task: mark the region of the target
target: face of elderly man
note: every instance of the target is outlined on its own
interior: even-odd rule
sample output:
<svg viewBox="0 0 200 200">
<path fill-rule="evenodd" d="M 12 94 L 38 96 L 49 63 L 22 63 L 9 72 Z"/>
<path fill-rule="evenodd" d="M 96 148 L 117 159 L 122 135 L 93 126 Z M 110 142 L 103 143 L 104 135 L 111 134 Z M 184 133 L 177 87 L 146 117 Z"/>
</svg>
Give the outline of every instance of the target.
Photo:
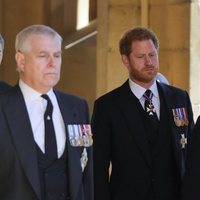
<svg viewBox="0 0 200 200">
<path fill-rule="evenodd" d="M 20 71 L 20 78 L 27 84 L 31 87 L 39 92 L 44 93 L 48 92 L 49 89 L 55 86 L 58 82 L 60 78 L 61 58 L 61 43 L 60 39 L 54 36 L 49 35 L 45 34 L 31 34 L 26 40 L 26 52 L 16 52 L 16 59 L 19 71 Z"/>
</svg>

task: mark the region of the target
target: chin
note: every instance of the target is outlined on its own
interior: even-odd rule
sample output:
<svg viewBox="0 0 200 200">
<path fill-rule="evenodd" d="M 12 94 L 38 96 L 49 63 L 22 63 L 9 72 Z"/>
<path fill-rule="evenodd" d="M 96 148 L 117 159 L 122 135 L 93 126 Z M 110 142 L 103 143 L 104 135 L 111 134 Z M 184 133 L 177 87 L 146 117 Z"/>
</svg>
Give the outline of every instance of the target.
<svg viewBox="0 0 200 200">
<path fill-rule="evenodd" d="M 58 82 L 59 81 L 48 81 L 48 83 L 47 81 L 45 85 L 50 88 L 54 87 Z"/>
</svg>

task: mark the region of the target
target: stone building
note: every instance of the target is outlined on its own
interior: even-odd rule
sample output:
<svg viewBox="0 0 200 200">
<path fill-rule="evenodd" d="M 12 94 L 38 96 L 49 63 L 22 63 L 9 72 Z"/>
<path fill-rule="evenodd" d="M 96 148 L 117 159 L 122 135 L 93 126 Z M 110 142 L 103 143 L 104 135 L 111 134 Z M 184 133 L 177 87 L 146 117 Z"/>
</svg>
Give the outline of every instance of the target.
<svg viewBox="0 0 200 200">
<path fill-rule="evenodd" d="M 145 26 L 154 30 L 158 36 L 160 41 L 159 55 L 160 57 L 160 72 L 164 74 L 172 85 L 182 88 L 188 91 L 192 101 L 195 117 L 200 114 L 200 55 L 200 0 L 115 0 L 36 0 L 32 1 L 22 0 L 0 0 L 0 30 L 5 40 L 5 51 L 3 63 L 0 69 L 0 79 L 8 82 L 14 85 L 17 81 L 17 75 L 14 57 L 14 42 L 16 33 L 24 27 L 33 24 L 45 24 L 50 26 L 57 30 L 64 38 L 62 71 L 61 80 L 57 87 L 61 90 L 84 97 L 88 100 L 91 112 L 94 100 L 99 96 L 111 90 L 123 82 L 127 79 L 127 72 L 121 61 L 118 50 L 118 42 L 120 37 L 124 31 L 133 26 Z M 81 10 L 87 17 L 87 23 L 81 28 L 77 26 Z"/>
</svg>

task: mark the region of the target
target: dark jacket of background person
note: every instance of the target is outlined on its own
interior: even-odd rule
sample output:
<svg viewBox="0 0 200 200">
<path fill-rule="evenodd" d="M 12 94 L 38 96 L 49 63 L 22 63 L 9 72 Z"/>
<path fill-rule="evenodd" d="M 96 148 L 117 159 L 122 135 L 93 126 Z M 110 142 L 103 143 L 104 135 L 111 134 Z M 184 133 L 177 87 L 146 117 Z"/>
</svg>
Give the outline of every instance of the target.
<svg viewBox="0 0 200 200">
<path fill-rule="evenodd" d="M 198 118 L 195 125 L 193 130 L 188 139 L 188 150 L 186 162 L 186 171 L 185 176 L 183 180 L 182 196 L 182 200 L 199 200 L 200 198 L 200 117 L 198 117 Z"/>
</svg>

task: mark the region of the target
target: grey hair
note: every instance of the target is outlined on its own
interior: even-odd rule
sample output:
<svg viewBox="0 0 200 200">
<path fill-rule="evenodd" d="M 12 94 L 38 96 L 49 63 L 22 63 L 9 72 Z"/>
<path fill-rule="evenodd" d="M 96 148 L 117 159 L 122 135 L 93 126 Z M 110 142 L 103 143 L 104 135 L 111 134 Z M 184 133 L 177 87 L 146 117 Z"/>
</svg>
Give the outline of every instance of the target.
<svg viewBox="0 0 200 200">
<path fill-rule="evenodd" d="M 0 43 L 2 47 L 3 50 L 4 48 L 4 40 L 1 34 L 0 35 Z"/>
<path fill-rule="evenodd" d="M 62 44 L 62 40 L 63 40 L 59 33 L 58 34 L 55 30 L 48 26 L 39 24 L 35 24 L 27 27 L 22 30 L 17 34 L 15 42 L 15 48 L 16 52 L 19 51 L 23 52 L 27 51 L 27 47 L 25 43 L 26 43 L 27 38 L 31 35 L 48 35 L 53 37 L 57 37 L 61 42 Z"/>
</svg>

